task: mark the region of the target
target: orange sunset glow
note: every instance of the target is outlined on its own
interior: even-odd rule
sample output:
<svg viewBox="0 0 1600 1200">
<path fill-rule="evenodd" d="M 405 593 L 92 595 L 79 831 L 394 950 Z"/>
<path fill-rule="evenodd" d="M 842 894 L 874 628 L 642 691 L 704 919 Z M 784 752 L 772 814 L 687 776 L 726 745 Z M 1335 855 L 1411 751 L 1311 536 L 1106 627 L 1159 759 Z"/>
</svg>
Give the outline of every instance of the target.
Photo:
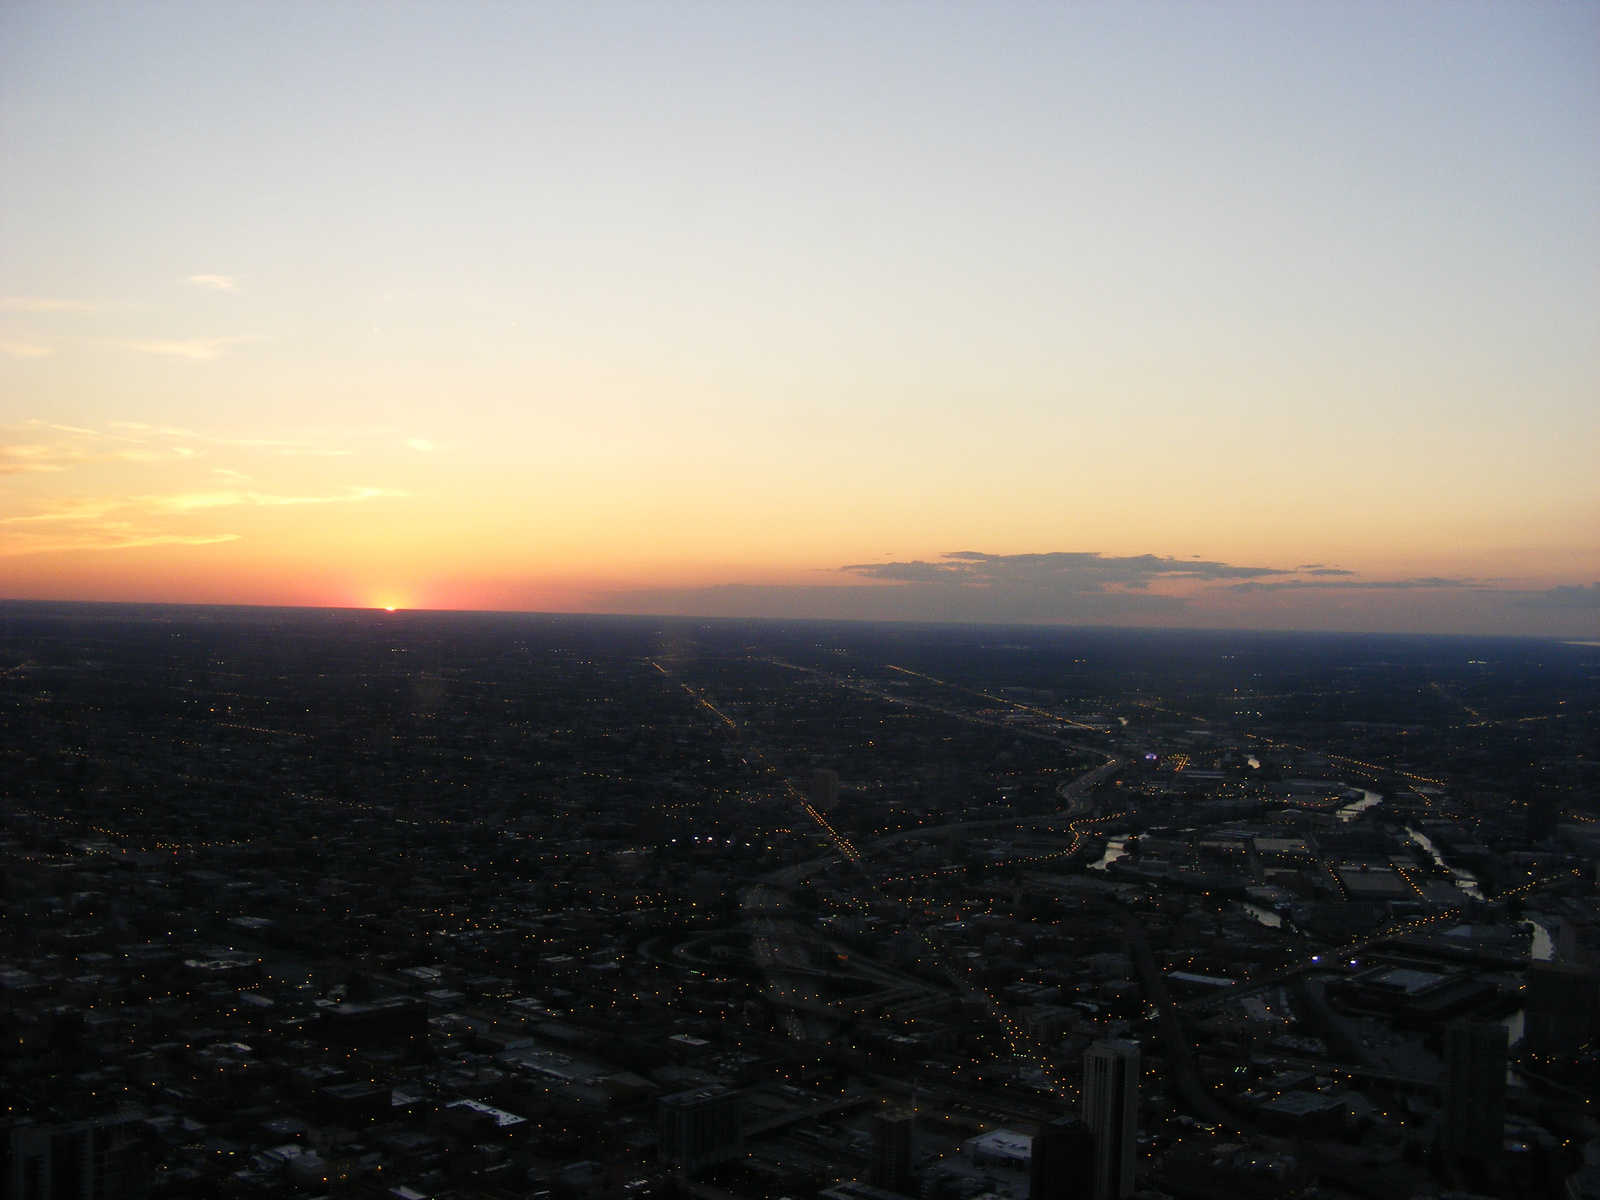
<svg viewBox="0 0 1600 1200">
<path fill-rule="evenodd" d="M 1600 95 L 1593 6 L 568 6 L 13 5 L 0 18 L 7 119 L 0 136 L 0 598 L 452 609 L 1600 636 L 1600 160 L 1591 123 Z"/>
</svg>

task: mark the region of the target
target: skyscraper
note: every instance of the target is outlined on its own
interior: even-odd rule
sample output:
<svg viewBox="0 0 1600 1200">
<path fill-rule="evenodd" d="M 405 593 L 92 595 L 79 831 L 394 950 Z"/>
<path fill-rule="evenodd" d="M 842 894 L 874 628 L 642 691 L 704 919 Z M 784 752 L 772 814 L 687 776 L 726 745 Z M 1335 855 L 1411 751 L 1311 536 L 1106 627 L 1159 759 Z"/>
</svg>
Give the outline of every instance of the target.
<svg viewBox="0 0 1600 1200">
<path fill-rule="evenodd" d="M 1526 974 L 1525 1036 L 1528 1047 L 1540 1053 L 1571 1054 L 1595 1036 L 1600 1018 L 1600 974 L 1590 967 L 1568 962 L 1539 961 L 1531 964 Z"/>
<path fill-rule="evenodd" d="M 819 768 L 812 771 L 808 789 L 810 801 L 818 810 L 826 812 L 832 809 L 838 801 L 840 786 L 840 778 L 836 771 L 825 768 Z"/>
<path fill-rule="evenodd" d="M 1459 1158 L 1489 1162 L 1497 1158 L 1503 1142 L 1508 1034 L 1504 1025 L 1460 1020 L 1447 1027 L 1444 1042 L 1444 1100 L 1443 1145 L 1446 1152 Z"/>
<path fill-rule="evenodd" d="M 874 1113 L 871 1124 L 871 1166 L 869 1181 L 875 1187 L 904 1194 L 909 1186 L 915 1116 L 910 1110 L 891 1109 Z"/>
<path fill-rule="evenodd" d="M 1083 1077 L 1083 1113 L 1094 1141 L 1094 1200 L 1121 1200 L 1133 1191 L 1136 1166 L 1137 1113 L 1140 1058 L 1139 1043 L 1129 1040 L 1105 1040 L 1094 1043 L 1085 1054 Z"/>
<path fill-rule="evenodd" d="M 742 1152 L 742 1133 L 738 1097 L 721 1086 L 713 1086 L 662 1097 L 658 1111 L 658 1157 L 668 1165 L 686 1172 L 692 1172 L 736 1157 Z"/>
<path fill-rule="evenodd" d="M 137 1117 L 127 1114 L 52 1126 L 24 1122 L 10 1129 L 6 1174 L 0 1194 L 23 1200 L 33 1197 L 67 1200 L 121 1200 L 143 1194 Z"/>
<path fill-rule="evenodd" d="M 1064 1117 L 1041 1125 L 1038 1134 L 1033 1140 L 1030 1170 L 1030 1200 L 1094 1200 L 1095 1145 L 1092 1133 L 1087 1123 L 1078 1118 Z"/>
</svg>

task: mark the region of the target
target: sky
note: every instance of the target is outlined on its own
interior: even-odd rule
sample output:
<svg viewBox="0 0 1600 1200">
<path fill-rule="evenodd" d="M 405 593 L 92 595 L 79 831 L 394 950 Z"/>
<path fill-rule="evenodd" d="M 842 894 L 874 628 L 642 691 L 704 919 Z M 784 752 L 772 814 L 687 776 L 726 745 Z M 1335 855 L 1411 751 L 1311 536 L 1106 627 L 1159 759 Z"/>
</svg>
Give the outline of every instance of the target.
<svg viewBox="0 0 1600 1200">
<path fill-rule="evenodd" d="M 67 599 L 1600 636 L 1600 7 L 1592 3 L 401 3 L 10 3 L 0 7 L 0 598 Z"/>
</svg>

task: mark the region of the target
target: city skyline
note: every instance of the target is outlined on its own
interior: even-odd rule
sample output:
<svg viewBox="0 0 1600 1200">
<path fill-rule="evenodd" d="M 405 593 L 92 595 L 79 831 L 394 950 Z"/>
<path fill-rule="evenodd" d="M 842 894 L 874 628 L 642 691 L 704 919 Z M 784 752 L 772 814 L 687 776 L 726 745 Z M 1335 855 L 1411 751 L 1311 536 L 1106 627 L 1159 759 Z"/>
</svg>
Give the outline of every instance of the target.
<svg viewBox="0 0 1600 1200">
<path fill-rule="evenodd" d="M 0 16 L 5 108 L 0 179 L 0 598 L 484 609 L 1600 637 L 1600 500 L 1594 396 L 1600 391 L 1596 10 L 1585 5 L 886 7 L 720 6 L 169 6 L 16 5 Z"/>
</svg>

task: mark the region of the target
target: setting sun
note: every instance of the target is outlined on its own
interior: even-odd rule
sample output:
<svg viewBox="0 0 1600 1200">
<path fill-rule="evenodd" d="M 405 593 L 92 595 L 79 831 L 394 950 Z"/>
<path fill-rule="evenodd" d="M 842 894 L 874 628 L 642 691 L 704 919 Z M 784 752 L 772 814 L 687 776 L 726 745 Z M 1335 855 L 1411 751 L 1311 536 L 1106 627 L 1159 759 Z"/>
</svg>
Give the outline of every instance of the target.
<svg viewBox="0 0 1600 1200">
<path fill-rule="evenodd" d="M 171 5 L 8 4 L 0 24 L 8 119 L 0 131 L 0 598 L 416 609 L 1522 634 L 1584 638 L 1600 635 L 1596 187 L 1594 136 L 1593 5 L 712 5 Z"/>
</svg>

